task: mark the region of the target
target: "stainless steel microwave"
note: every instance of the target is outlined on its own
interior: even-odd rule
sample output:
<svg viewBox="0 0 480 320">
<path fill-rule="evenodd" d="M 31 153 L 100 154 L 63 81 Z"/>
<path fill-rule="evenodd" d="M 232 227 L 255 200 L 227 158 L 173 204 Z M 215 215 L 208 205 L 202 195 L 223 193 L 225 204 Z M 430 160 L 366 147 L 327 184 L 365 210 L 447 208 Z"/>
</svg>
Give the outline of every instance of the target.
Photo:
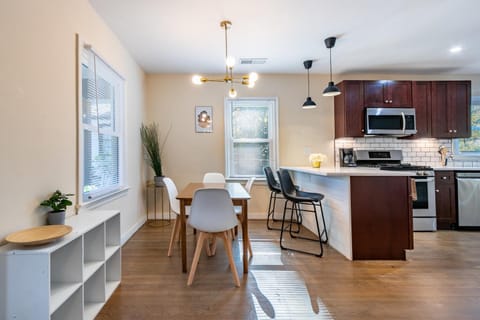
<svg viewBox="0 0 480 320">
<path fill-rule="evenodd" d="M 366 108 L 365 114 L 366 128 L 366 135 L 382 135 L 405 136 L 414 134 L 418 131 L 416 129 L 415 108 Z"/>
</svg>

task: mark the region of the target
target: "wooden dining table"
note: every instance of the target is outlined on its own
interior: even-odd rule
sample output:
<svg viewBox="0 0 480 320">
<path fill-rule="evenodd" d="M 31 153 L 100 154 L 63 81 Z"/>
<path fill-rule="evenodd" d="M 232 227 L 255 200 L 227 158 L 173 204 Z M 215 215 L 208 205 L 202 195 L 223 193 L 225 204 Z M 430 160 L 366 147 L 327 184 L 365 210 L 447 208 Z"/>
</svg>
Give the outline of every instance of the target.
<svg viewBox="0 0 480 320">
<path fill-rule="evenodd" d="M 243 250 L 243 272 L 248 273 L 248 213 L 248 208 L 247 203 L 250 198 L 250 195 L 240 183 L 205 183 L 191 182 L 176 196 L 180 203 L 180 218 L 181 226 L 180 231 L 182 258 L 182 270 L 185 274 L 187 272 L 186 227 L 186 206 L 191 205 L 193 196 L 196 190 L 206 188 L 222 188 L 228 191 L 234 205 L 242 207 L 242 228 Z"/>
</svg>

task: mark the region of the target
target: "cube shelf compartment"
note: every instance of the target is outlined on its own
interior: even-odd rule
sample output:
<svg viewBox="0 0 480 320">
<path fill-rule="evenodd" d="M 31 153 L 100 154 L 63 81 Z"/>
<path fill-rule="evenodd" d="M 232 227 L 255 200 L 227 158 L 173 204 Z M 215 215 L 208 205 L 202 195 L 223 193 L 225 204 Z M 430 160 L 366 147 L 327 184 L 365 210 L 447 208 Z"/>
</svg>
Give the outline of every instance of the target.
<svg viewBox="0 0 480 320">
<path fill-rule="evenodd" d="M 93 211 L 80 214 L 67 219 L 66 224 L 72 226 L 72 232 L 61 239 L 46 245 L 31 247 L 25 247 L 11 244 L 0 248 L 0 283 L 6 284 L 0 291 L 0 319 L 48 319 L 55 320 L 60 319 L 85 320 L 94 319 L 98 313 L 120 283 L 121 277 L 120 213 L 116 211 Z"/>
</svg>

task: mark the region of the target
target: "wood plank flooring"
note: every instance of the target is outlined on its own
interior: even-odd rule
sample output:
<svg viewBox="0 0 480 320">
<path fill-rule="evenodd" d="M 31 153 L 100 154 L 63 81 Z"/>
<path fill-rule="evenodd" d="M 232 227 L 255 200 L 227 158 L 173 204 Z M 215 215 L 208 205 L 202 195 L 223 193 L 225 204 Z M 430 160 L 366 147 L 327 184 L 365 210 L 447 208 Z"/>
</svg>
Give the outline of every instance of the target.
<svg viewBox="0 0 480 320">
<path fill-rule="evenodd" d="M 242 274 L 241 243 L 237 238 L 233 243 L 234 254 L 241 281 L 241 288 L 234 287 L 223 244 L 218 242 L 216 256 L 210 257 L 202 254 L 192 287 L 186 285 L 188 274 L 181 273 L 181 261 L 178 243 L 171 258 L 167 257 L 168 242 L 172 224 L 161 228 L 144 225 L 123 248 L 122 282 L 96 319 L 296 319 L 480 319 L 480 232 L 439 231 L 432 233 L 415 233 L 415 249 L 407 254 L 407 261 L 349 261 L 328 246 L 323 258 L 280 250 L 278 245 L 279 231 L 267 231 L 264 221 L 250 221 L 249 228 L 254 256 L 250 260 L 250 270 L 248 275 Z M 188 261 L 190 266 L 195 242 L 194 234 L 190 228 L 187 233 Z"/>
</svg>

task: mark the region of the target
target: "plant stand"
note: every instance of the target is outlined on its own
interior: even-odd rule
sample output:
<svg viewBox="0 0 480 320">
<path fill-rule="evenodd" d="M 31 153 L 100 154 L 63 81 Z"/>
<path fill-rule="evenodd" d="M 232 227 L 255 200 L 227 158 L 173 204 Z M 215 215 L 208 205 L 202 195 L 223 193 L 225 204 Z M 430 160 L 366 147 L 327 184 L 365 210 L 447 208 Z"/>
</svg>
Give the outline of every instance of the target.
<svg viewBox="0 0 480 320">
<path fill-rule="evenodd" d="M 154 227 L 163 227 L 169 225 L 171 222 L 171 210 L 169 200 L 168 203 L 168 218 L 166 217 L 166 213 L 164 210 L 164 191 L 165 187 L 156 185 L 154 181 L 147 182 L 146 195 L 146 205 L 147 217 L 148 225 Z M 153 214 L 154 218 L 149 220 L 149 189 L 152 189 L 153 193 Z M 161 218 L 157 218 L 157 200 L 158 190 L 160 192 Z"/>
</svg>

